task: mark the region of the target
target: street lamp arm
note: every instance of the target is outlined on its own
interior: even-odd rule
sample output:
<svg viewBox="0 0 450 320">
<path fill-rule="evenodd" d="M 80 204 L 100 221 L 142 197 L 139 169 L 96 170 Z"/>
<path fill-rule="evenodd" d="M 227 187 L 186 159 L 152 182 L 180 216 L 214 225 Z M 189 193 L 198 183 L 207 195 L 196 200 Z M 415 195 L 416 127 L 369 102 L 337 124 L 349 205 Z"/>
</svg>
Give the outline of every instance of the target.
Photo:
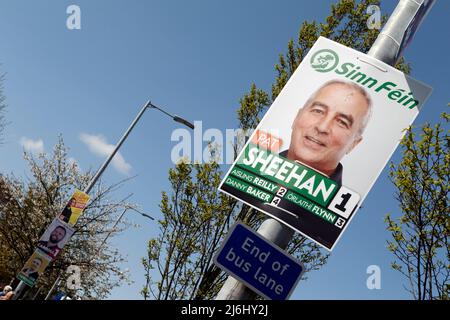
<svg viewBox="0 0 450 320">
<path fill-rule="evenodd" d="M 127 209 L 128 210 L 132 210 L 138 213 L 143 216 L 152 220 L 155 220 L 155 218 L 148 214 L 137 209 L 138 208 L 134 205 L 127 205 L 123 207 Z"/>
<path fill-rule="evenodd" d="M 183 124 L 192 129 L 194 129 L 194 125 L 192 123 L 185 119 L 179 116 L 170 114 L 161 108 L 149 102 L 148 107 L 156 109 L 162 112 L 173 119 L 175 121 L 179 123 Z"/>
<path fill-rule="evenodd" d="M 140 212 L 139 212 L 142 216 L 146 217 L 152 220 L 155 220 L 153 217 L 147 214 Z"/>
<path fill-rule="evenodd" d="M 172 118 L 174 118 L 174 116 L 161 108 L 155 105 L 150 102 L 149 103 L 148 108 L 153 108 L 158 110 L 162 112 Z"/>
</svg>

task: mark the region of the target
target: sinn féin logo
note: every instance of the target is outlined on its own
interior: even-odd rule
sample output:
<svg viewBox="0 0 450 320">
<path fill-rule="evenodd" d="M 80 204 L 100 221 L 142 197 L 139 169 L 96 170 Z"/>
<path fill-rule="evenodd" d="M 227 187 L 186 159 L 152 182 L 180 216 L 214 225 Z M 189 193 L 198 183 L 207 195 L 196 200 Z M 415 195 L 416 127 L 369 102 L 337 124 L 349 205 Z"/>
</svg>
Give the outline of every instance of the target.
<svg viewBox="0 0 450 320">
<path fill-rule="evenodd" d="M 320 50 L 313 54 L 310 61 L 312 68 L 319 72 L 328 72 L 332 70 L 338 65 L 339 61 L 338 55 L 333 51 L 329 49 L 322 49 L 324 50 Z"/>
</svg>

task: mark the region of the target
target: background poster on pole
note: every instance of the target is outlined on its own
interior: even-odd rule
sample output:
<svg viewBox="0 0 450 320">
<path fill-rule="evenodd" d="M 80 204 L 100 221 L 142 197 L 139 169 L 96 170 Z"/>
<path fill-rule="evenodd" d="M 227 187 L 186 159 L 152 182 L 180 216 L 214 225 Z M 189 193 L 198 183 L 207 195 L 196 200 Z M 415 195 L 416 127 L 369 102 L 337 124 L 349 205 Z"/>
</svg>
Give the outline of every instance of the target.
<svg viewBox="0 0 450 320">
<path fill-rule="evenodd" d="M 407 128 L 413 121 L 431 92 L 431 88 L 407 76 L 390 66 L 371 57 L 320 36 L 276 99 L 221 182 L 220 190 L 269 215 L 311 239 L 327 249 L 332 250 L 399 143 Z"/>
<path fill-rule="evenodd" d="M 63 210 L 59 215 L 59 219 L 73 226 L 74 226 L 86 207 L 90 197 L 89 195 L 79 190 L 75 190 L 75 191 Z"/>
<path fill-rule="evenodd" d="M 18 275 L 17 278 L 25 283 L 31 287 L 34 285 L 38 278 L 44 271 L 50 262 L 50 258 L 38 249 L 37 249 L 25 264 L 24 266 Z"/>
<path fill-rule="evenodd" d="M 74 229 L 67 224 L 58 219 L 54 219 L 53 221 L 46 230 L 40 239 L 38 243 L 38 248 L 40 249 L 50 257 L 55 258 L 64 246 L 70 239 L 74 232 Z"/>
</svg>

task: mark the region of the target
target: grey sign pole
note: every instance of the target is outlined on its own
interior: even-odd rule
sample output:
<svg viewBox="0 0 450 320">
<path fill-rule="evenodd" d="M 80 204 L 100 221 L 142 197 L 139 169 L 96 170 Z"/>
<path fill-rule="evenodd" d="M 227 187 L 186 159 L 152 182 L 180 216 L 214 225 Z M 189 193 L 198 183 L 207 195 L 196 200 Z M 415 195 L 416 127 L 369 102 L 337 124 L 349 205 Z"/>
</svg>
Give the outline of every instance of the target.
<svg viewBox="0 0 450 320">
<path fill-rule="evenodd" d="M 400 57 L 404 45 L 408 44 L 411 40 L 420 23 L 434 4 L 435 0 L 400 0 L 394 11 L 367 54 L 390 65 L 394 65 Z M 266 219 L 257 232 L 284 250 L 294 236 L 294 230 L 288 227 L 274 219 Z M 217 296 L 215 300 L 248 300 L 256 298 L 256 294 L 242 283 L 230 276 L 229 276 Z"/>
</svg>

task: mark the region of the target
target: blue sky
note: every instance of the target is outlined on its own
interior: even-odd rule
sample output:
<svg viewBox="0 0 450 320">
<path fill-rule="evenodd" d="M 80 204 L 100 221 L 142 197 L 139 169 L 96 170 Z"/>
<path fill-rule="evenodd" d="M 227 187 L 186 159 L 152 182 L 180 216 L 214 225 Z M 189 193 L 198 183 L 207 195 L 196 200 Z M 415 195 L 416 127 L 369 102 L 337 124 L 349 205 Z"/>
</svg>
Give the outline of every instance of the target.
<svg viewBox="0 0 450 320">
<path fill-rule="evenodd" d="M 231 129 L 237 127 L 236 110 L 240 99 L 254 81 L 259 87 L 269 90 L 275 75 L 274 66 L 280 53 L 285 53 L 288 40 L 296 37 L 301 23 L 306 20 L 322 21 L 328 14 L 331 1 L 236 1 L 201 0 L 187 1 L 55 1 L 2 1 L 0 5 L 0 70 L 6 73 L 7 119 L 11 122 L 4 135 L 5 143 L 0 148 L 0 172 L 26 177 L 27 169 L 22 157 L 24 142 L 49 152 L 56 142 L 58 134 L 62 134 L 73 158 L 85 169 L 98 167 L 103 162 L 102 150 L 108 150 L 104 142 L 114 145 L 147 98 L 171 112 L 202 123 L 203 128 Z M 386 248 L 387 233 L 383 221 L 385 214 L 398 212 L 391 185 L 385 170 L 332 254 L 327 265 L 309 275 L 308 281 L 299 283 L 291 299 L 406 299 L 410 297 L 404 289 L 405 279 L 389 267 L 392 257 Z M 173 131 L 180 126 L 155 110 L 148 110 L 121 150 L 122 161 L 107 169 L 104 177 L 107 182 L 115 182 L 129 175 L 138 176 L 127 184 L 125 192 L 134 193 L 133 200 L 154 217 L 160 218 L 159 205 L 161 190 L 168 190 L 167 172 L 172 166 L 170 155 L 175 143 L 170 138 Z M 436 122 L 448 103 L 449 71 L 443 59 L 450 48 L 444 36 L 449 29 L 448 15 L 450 5 L 449 1 L 438 1 L 404 54 L 412 66 L 412 76 L 432 86 L 435 91 L 414 123 Z M 142 226 L 137 229 L 129 229 L 112 242 L 126 256 L 134 284 L 115 289 L 110 296 L 115 299 L 141 299 L 139 292 L 144 282 L 140 258 L 145 255 L 147 240 L 158 233 L 157 224 L 129 211 L 127 219 Z M 66 7 L 76 3 L 81 9 L 81 30 L 67 30 L 66 25 Z M 381 269 L 381 290 L 369 290 L 366 286 L 368 265 L 378 265 Z M 385 1 L 381 8 L 383 13 L 392 13 L 395 1 Z M 392 158 L 399 160 L 399 151 Z"/>
</svg>

